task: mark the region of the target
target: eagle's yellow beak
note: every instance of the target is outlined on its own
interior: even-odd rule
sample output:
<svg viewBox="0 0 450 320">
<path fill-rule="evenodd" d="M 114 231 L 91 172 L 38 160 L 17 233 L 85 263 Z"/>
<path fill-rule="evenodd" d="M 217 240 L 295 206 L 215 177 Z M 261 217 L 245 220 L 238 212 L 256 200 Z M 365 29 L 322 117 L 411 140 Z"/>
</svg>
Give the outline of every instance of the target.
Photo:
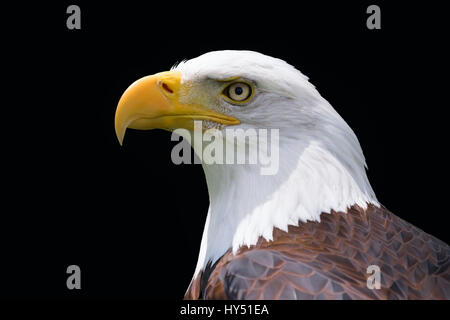
<svg viewBox="0 0 450 320">
<path fill-rule="evenodd" d="M 217 112 L 200 104 L 184 104 L 179 101 L 179 94 L 181 86 L 181 74 L 177 71 L 169 71 L 160 73 L 142 78 L 138 80 L 128 87 L 121 97 L 116 110 L 115 119 L 115 125 L 116 135 L 121 145 L 127 128 L 146 130 L 159 128 L 169 130 L 179 128 L 194 129 L 194 120 L 208 120 L 220 123 L 226 125 L 233 125 L 241 123 L 237 119 Z"/>
</svg>

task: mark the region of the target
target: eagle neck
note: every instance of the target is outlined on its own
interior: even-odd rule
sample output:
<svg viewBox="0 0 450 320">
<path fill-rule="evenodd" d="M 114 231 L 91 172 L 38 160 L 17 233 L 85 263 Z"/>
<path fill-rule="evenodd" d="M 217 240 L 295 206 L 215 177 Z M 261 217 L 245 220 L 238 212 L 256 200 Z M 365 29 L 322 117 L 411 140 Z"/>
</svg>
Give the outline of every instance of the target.
<svg viewBox="0 0 450 320">
<path fill-rule="evenodd" d="M 209 193 L 210 205 L 203 234 L 198 263 L 194 277 L 210 263 L 214 264 L 230 247 L 234 253 L 242 246 L 255 245 L 261 236 L 270 242 L 275 227 L 287 231 L 287 226 L 309 221 L 320 221 L 320 214 L 335 211 L 346 212 L 352 205 L 358 205 L 365 209 L 369 203 L 379 206 L 374 193 L 366 177 L 364 158 L 353 157 L 349 154 L 340 156 L 338 152 L 321 141 L 312 139 L 307 140 L 285 139 L 280 141 L 279 171 L 274 175 L 261 175 L 259 165 L 203 165 Z"/>
</svg>

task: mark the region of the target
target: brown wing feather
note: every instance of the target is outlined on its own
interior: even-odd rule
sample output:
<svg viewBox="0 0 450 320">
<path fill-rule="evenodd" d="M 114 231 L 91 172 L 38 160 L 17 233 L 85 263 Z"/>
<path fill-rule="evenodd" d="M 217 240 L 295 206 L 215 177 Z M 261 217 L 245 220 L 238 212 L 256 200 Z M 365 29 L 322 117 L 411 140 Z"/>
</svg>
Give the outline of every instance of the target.
<svg viewBox="0 0 450 320">
<path fill-rule="evenodd" d="M 450 299 L 450 250 L 448 245 L 406 222 L 383 208 L 369 206 L 367 210 L 354 206 L 347 213 L 335 212 L 321 215 L 321 222 L 300 223 L 298 227 L 290 226 L 288 232 L 274 229 L 274 240 L 270 242 L 260 239 L 257 245 L 239 249 L 235 256 L 228 252 L 213 266 L 208 266 L 204 271 L 203 285 L 197 290 L 197 294 L 186 295 L 186 299 L 198 298 L 209 299 Z M 378 265 L 381 270 L 381 290 L 367 288 L 367 269 L 368 265 Z"/>
</svg>

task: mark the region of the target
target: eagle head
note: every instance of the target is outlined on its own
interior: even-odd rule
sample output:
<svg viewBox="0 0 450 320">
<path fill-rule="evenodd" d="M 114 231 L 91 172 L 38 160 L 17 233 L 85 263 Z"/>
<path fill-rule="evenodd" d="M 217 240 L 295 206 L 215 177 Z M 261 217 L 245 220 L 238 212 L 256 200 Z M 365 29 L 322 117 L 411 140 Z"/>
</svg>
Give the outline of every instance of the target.
<svg viewBox="0 0 450 320">
<path fill-rule="evenodd" d="M 241 246 L 255 244 L 260 236 L 270 241 L 274 226 L 286 231 L 288 225 L 296 225 L 301 221 L 320 221 L 320 213 L 328 213 L 332 210 L 345 212 L 352 204 L 366 207 L 368 203 L 379 205 L 366 175 L 364 157 L 359 143 L 353 131 L 301 72 L 283 60 L 252 51 L 227 51 L 208 52 L 196 58 L 179 63 L 168 71 L 145 77 L 136 81 L 124 92 L 118 104 L 115 119 L 115 130 L 121 144 L 127 128 L 148 130 L 158 128 L 172 131 L 181 128 L 191 132 L 195 129 L 195 121 L 202 120 L 202 130 L 212 129 L 223 133 L 228 129 L 276 129 L 278 133 L 279 166 L 277 172 L 269 176 L 261 175 L 261 164 L 249 165 L 203 164 L 210 197 L 210 207 L 203 237 L 199 263 L 199 268 L 209 261 L 213 262 L 231 247 L 235 250 Z"/>
</svg>

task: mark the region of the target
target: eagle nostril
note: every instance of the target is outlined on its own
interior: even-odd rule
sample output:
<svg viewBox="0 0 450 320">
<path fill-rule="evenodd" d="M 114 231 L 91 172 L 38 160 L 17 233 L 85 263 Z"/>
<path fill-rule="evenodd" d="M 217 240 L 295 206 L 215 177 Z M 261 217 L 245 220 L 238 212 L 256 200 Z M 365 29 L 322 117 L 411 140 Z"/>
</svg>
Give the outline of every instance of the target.
<svg viewBox="0 0 450 320">
<path fill-rule="evenodd" d="M 162 83 L 162 88 L 168 92 L 171 93 L 173 93 L 173 91 L 166 83 Z"/>
</svg>

